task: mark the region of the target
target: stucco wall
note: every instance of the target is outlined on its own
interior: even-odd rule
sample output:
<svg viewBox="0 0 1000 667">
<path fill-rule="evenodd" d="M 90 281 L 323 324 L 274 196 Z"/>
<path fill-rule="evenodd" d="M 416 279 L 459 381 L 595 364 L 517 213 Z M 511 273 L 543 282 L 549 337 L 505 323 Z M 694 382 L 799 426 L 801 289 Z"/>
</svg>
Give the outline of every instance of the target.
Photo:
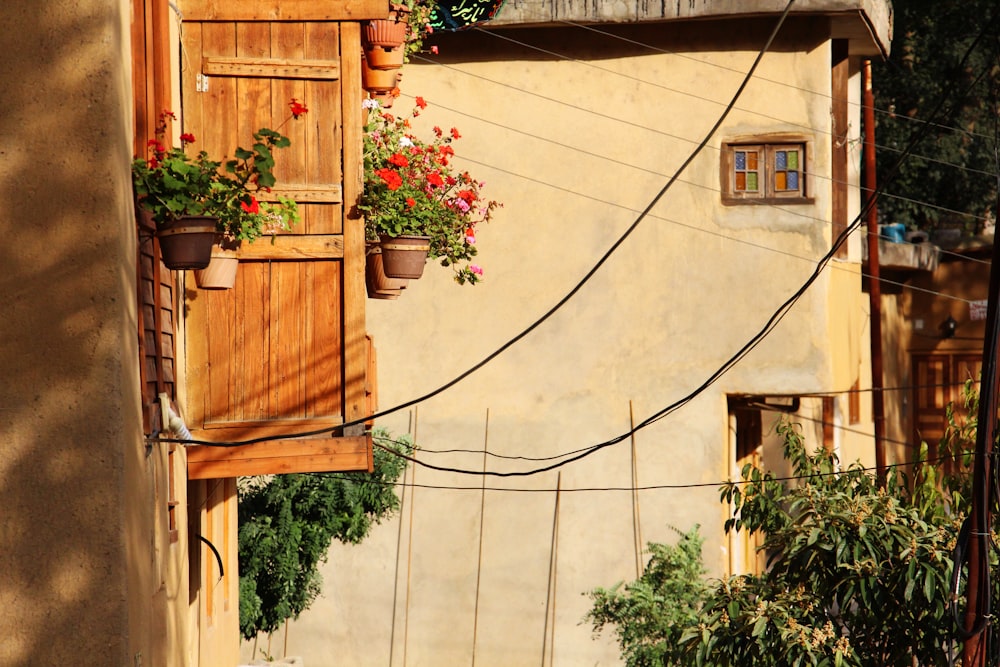
<svg viewBox="0 0 1000 667">
<path fill-rule="evenodd" d="M 731 473 L 726 394 L 841 391 L 830 339 L 853 325 L 855 340 L 863 340 L 864 312 L 845 318 L 838 308 L 863 309 L 862 299 L 833 297 L 835 291 L 860 289 L 858 267 L 847 265 L 848 276 L 835 280 L 826 272 L 745 360 L 689 404 L 635 434 L 639 495 L 633 503 L 630 439 L 560 469 L 524 478 L 483 478 L 418 468 L 411 471 L 401 521 L 388 522 L 361 546 L 333 548 L 323 598 L 288 630 L 289 655 L 302 655 L 308 665 L 467 665 L 474 650 L 476 665 L 548 664 L 619 664 L 618 650 L 608 635 L 594 641 L 582 619 L 589 606 L 583 592 L 635 576 L 633 512 L 638 506 L 643 541 L 674 541 L 673 530 L 702 526 L 706 567 L 717 575 L 729 566 L 717 485 Z M 614 438 L 639 422 L 692 392 L 756 333 L 811 272 L 830 242 L 830 55 L 823 22 L 799 21 L 780 39 L 720 132 L 589 283 L 548 321 L 473 376 L 416 409 L 379 420 L 397 432 L 415 430 L 423 462 L 472 470 L 516 471 L 549 465 L 553 457 Z M 539 317 L 569 291 L 645 207 L 719 116 L 765 38 L 771 22 L 747 20 L 737 24 L 642 27 L 620 33 L 652 49 L 577 28 L 470 33 L 442 40 L 440 64 L 411 63 L 404 69 L 403 92 L 393 112 L 408 113 L 417 94 L 430 105 L 413 123 L 416 133 L 457 126 L 464 138 L 454 144 L 460 160 L 505 205 L 493 223 L 478 233 L 486 281 L 472 288 L 451 284 L 448 271 L 432 266 L 394 302 L 369 301 L 369 324 L 379 350 L 381 404 L 384 408 L 429 392 L 473 365 Z M 725 137 L 774 132 L 807 132 L 815 138 L 813 204 L 787 207 L 725 207 L 719 199 L 719 149 Z M 867 341 L 842 354 L 866 355 Z"/>
<path fill-rule="evenodd" d="M 0 226 L 5 236 L 0 248 L 3 304 L 0 308 L 0 374 L 0 505 L 4 510 L 0 535 L 0 663 L 7 665 L 161 665 L 152 628 L 152 481 L 146 470 L 139 411 L 136 339 L 134 239 L 129 172 L 131 129 L 128 34 L 129 4 L 124 0 L 6 0 L 0 7 L 3 26 L 3 111 L 0 115 Z"/>
</svg>

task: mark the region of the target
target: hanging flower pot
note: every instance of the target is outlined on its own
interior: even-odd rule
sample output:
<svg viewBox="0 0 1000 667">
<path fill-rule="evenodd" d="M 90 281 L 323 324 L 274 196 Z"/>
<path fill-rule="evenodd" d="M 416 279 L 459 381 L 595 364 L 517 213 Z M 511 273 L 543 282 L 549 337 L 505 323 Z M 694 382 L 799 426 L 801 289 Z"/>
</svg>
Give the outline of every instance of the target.
<svg viewBox="0 0 1000 667">
<path fill-rule="evenodd" d="M 205 216 L 183 216 L 177 219 L 161 224 L 156 233 L 159 240 L 162 259 L 167 268 L 173 270 L 187 270 L 204 269 L 209 263 L 216 234 L 217 218 Z"/>
<path fill-rule="evenodd" d="M 367 58 L 362 58 L 362 85 L 364 89 L 370 92 L 380 92 L 391 91 L 396 88 L 400 77 L 399 71 L 394 69 L 377 69 L 370 67 L 367 62 Z"/>
<path fill-rule="evenodd" d="M 196 286 L 201 289 L 211 290 L 232 289 L 235 285 L 236 278 L 239 262 L 237 252 L 241 244 L 240 240 L 236 240 L 217 234 L 215 242 L 211 249 L 211 260 L 205 269 L 195 271 Z"/>
<path fill-rule="evenodd" d="M 377 69 L 396 69 L 402 67 L 405 57 L 405 44 L 408 32 L 408 17 L 410 10 L 404 5 L 391 5 L 389 17 L 385 19 L 375 19 L 364 22 L 362 40 L 366 58 L 370 67 Z"/>
<path fill-rule="evenodd" d="M 388 91 L 372 91 L 370 94 L 370 98 L 379 102 L 379 106 L 384 109 L 387 109 L 392 107 L 396 98 L 394 93 L 395 89 Z"/>
<path fill-rule="evenodd" d="M 401 44 L 399 47 L 387 48 L 376 46 L 365 49 L 365 59 L 369 67 L 376 69 L 398 69 L 402 67 L 404 63 L 405 53 L 405 47 Z"/>
<path fill-rule="evenodd" d="M 404 236 L 395 237 L 382 236 L 380 242 L 383 268 L 386 275 L 391 278 L 398 278 L 417 279 L 421 277 L 430 247 L 430 238 L 426 236 Z"/>
<path fill-rule="evenodd" d="M 373 245 L 368 251 L 366 258 L 366 285 L 369 298 L 380 299 L 397 299 L 402 289 L 406 288 L 408 280 L 391 278 L 384 273 L 381 251 L 379 245 Z"/>
</svg>

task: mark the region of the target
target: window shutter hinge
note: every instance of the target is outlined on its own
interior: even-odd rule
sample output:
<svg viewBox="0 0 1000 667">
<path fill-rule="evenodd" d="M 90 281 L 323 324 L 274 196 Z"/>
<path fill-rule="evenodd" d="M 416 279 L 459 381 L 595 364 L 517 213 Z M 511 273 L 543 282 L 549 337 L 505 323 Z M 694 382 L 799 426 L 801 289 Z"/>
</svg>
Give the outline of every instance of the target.
<svg viewBox="0 0 1000 667">
<path fill-rule="evenodd" d="M 196 77 L 196 92 L 204 93 L 208 91 L 209 87 L 209 79 L 207 75 L 199 73 Z"/>
</svg>

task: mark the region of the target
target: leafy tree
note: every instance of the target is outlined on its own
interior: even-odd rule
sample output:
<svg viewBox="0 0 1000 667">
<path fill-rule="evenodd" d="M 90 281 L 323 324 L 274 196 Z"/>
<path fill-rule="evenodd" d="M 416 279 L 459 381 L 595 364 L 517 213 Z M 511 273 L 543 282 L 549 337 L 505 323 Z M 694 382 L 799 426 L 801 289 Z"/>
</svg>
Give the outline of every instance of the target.
<svg viewBox="0 0 1000 667">
<path fill-rule="evenodd" d="M 887 184 L 886 194 L 877 204 L 885 222 L 901 222 L 912 228 L 958 227 L 971 234 L 981 231 L 984 216 L 995 216 L 996 184 L 995 131 L 1000 83 L 995 22 L 991 33 L 963 60 L 967 49 L 985 26 L 998 17 L 996 0 L 908 0 L 894 3 L 894 33 L 891 56 L 885 63 L 873 63 L 875 106 L 879 111 L 876 122 L 878 181 Z M 927 132 L 890 181 L 892 170 L 915 132 Z M 945 115 L 928 126 L 938 102 L 946 96 Z M 928 202 L 942 208 L 928 207 L 921 202 Z"/>
<path fill-rule="evenodd" d="M 596 631 L 613 626 L 628 665 L 700 665 L 739 667 L 802 665 L 844 667 L 946 664 L 955 628 L 949 603 L 952 556 L 969 497 L 967 468 L 961 467 L 944 477 L 929 465 L 916 470 L 912 482 L 895 469 L 889 472 L 884 490 L 858 464 L 838 472 L 834 455 L 822 449 L 809 455 L 795 426 L 783 421 L 777 427 L 784 440 L 784 455 L 793 465 L 797 482 L 792 484 L 748 464 L 742 471 L 743 484 L 729 483 L 721 488 L 721 500 L 735 508 L 725 528 L 762 533 L 762 550 L 770 556 L 766 573 L 728 577 L 703 588 L 690 582 L 700 568 L 700 541 L 695 530 L 683 536 L 677 546 L 651 545 L 650 566 L 636 582 L 590 592 L 595 604 L 588 616 Z M 950 442 L 964 455 L 971 446 L 970 426 L 953 424 Z"/>
<path fill-rule="evenodd" d="M 697 622 L 700 606 L 710 590 L 703 578 L 705 572 L 701 557 L 702 540 L 697 526 L 687 533 L 679 533 L 680 539 L 677 545 L 647 544 L 652 557 L 639 580 L 624 585 L 620 582 L 610 589 L 597 588 L 591 594 L 595 604 L 586 619 L 594 625 L 595 634 L 606 626 L 613 626 L 628 667 L 654 667 L 678 664 L 681 658 L 680 640 L 682 631 Z"/>
<path fill-rule="evenodd" d="M 274 632 L 287 619 L 296 617 L 312 603 L 322 590 L 318 567 L 325 559 L 333 538 L 345 543 L 360 543 L 371 527 L 397 510 L 400 502 L 393 485 L 405 468 L 405 459 L 375 448 L 373 473 L 291 474 L 241 480 L 238 509 L 239 515 L 238 550 L 240 573 L 240 628 L 244 638 L 252 639 L 260 632 Z M 410 454 L 414 448 L 408 436 L 392 439 L 385 430 L 376 430 L 374 437 L 377 443 L 403 454 Z"/>
</svg>

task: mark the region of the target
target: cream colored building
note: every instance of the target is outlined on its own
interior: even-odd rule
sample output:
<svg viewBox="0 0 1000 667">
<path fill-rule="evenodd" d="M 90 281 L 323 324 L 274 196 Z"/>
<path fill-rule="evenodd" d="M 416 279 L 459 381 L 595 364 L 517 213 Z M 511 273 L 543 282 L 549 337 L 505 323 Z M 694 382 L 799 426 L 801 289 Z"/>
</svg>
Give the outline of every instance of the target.
<svg viewBox="0 0 1000 667">
<path fill-rule="evenodd" d="M 790 411 L 813 443 L 833 447 L 844 460 L 873 465 L 868 298 L 862 291 L 860 236 L 855 232 L 787 312 L 780 308 L 806 283 L 838 234 L 860 211 L 860 62 L 890 48 L 889 2 L 820 0 L 798 3 L 726 119 L 649 213 L 584 285 L 542 324 L 470 376 L 417 406 L 377 420 L 395 431 L 413 431 L 422 463 L 466 473 L 415 466 L 407 474 L 402 514 L 358 547 L 335 546 L 326 567 L 323 599 L 271 642 L 271 653 L 301 656 L 307 665 L 619 665 L 612 637 L 591 638 L 586 591 L 636 577 L 643 542 L 675 540 L 675 532 L 701 524 L 706 568 L 715 576 L 754 566 L 745 544 L 721 531 L 728 509 L 719 502 L 719 483 L 737 477 L 741 462 L 781 456 L 770 430 L 778 411 Z M 382 409 L 434 392 L 522 332 L 566 296 L 637 219 L 721 116 L 775 25 L 785 2 L 697 2 L 650 6 L 619 3 L 510 2 L 487 28 L 436 37 L 440 56 L 415 58 L 406 68 L 394 113 L 408 113 L 417 94 L 429 104 L 413 126 L 418 135 L 435 125 L 460 129 L 457 157 L 504 207 L 478 236 L 484 283 L 461 288 L 432 265 L 394 301 L 369 301 L 368 322 L 379 349 Z M 746 183 L 753 153 L 761 159 L 756 192 Z M 557 468 L 558 462 L 613 438 L 619 441 Z M 527 476 L 480 476 L 482 470 L 508 474 L 550 468 Z M 727 373 L 716 375 L 734 355 L 741 358 Z M 740 353 L 771 322 L 767 336 Z M 629 437 L 630 428 L 662 414 Z"/>
</svg>

